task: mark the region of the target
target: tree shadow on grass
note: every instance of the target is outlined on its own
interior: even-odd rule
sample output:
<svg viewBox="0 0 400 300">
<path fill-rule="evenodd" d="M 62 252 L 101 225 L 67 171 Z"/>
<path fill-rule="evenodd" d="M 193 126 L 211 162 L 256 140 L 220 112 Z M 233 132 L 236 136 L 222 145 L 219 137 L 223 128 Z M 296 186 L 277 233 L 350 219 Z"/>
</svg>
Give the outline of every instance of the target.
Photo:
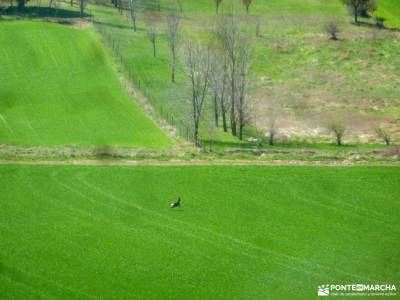
<svg viewBox="0 0 400 300">
<path fill-rule="evenodd" d="M 80 12 L 71 10 L 51 8 L 49 7 L 37 7 L 31 6 L 29 7 L 25 7 L 23 11 L 19 11 L 16 7 L 9 7 L 3 11 L 3 15 L 8 16 L 18 16 L 30 18 L 44 18 L 48 17 L 65 18 L 80 18 L 81 16 Z M 82 17 L 89 17 L 89 14 L 84 13 Z"/>
<path fill-rule="evenodd" d="M 119 158 L 119 156 L 117 152 L 113 147 L 108 146 L 104 146 L 102 147 L 97 147 L 93 149 L 92 154 L 95 158 L 97 160 L 108 160 L 110 159 Z"/>
<path fill-rule="evenodd" d="M 238 149 L 250 149 L 255 148 L 255 144 L 249 143 L 251 142 L 241 141 L 243 142 L 237 141 L 224 141 L 214 140 L 212 141 L 213 147 L 221 148 Z M 204 139 L 201 141 L 203 146 L 208 147 L 210 143 L 210 140 L 208 139 Z"/>
<path fill-rule="evenodd" d="M 392 28 L 386 27 L 383 23 L 386 20 L 382 18 L 382 22 L 381 24 L 372 23 L 364 21 L 358 21 L 358 23 L 353 23 L 355 22 L 351 23 L 356 26 L 364 27 L 374 29 L 384 30 L 394 32 L 399 32 L 400 30 L 396 28 Z"/>
<path fill-rule="evenodd" d="M 96 23 L 102 26 L 102 25 L 107 27 L 111 27 L 123 29 L 132 29 L 132 27 L 130 26 L 119 24 L 115 24 L 107 22 L 97 21 L 96 22 Z"/>
</svg>

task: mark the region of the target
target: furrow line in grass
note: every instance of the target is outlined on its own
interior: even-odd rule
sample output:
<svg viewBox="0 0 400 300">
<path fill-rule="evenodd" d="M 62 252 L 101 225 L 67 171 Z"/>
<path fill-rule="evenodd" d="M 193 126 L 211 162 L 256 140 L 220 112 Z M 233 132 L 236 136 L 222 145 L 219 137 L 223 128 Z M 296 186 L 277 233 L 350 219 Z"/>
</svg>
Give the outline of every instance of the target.
<svg viewBox="0 0 400 300">
<path fill-rule="evenodd" d="M 238 243 L 236 240 L 233 244 L 231 240 L 230 243 L 231 247 L 226 244 L 226 236 L 219 234 L 219 238 L 223 237 L 225 241 L 213 241 L 209 238 L 203 238 L 199 236 L 166 224 L 157 222 L 149 219 L 148 217 L 142 216 L 145 221 L 146 222 L 155 226 L 174 231 L 196 240 L 200 240 L 205 243 L 211 244 L 213 246 L 217 248 L 221 248 L 228 251 L 238 255 L 244 255 L 248 257 L 251 257 L 257 260 L 261 259 L 263 255 L 252 254 L 243 250 L 240 246 L 239 250 L 235 249 L 235 244 L 238 248 Z M 310 268 L 297 267 L 289 264 L 286 258 L 279 257 L 275 257 L 275 261 L 270 262 L 263 259 L 263 262 L 267 264 L 272 263 L 294 270 L 298 271 L 302 273 L 307 273 L 315 277 L 319 277 L 325 279 L 327 278 L 326 273 L 322 273 L 307 271 Z M 119 202 L 125 205 L 130 206 L 134 206 L 137 210 L 139 206 L 128 203 L 114 196 L 106 195 L 107 197 Z M 129 212 L 109 205 L 108 206 L 113 208 L 117 210 L 126 215 L 133 216 L 137 216 Z M 91 198 L 73 189 L 63 184 L 63 186 L 87 199 Z M 141 207 L 139 210 L 150 211 Z M 186 227 L 189 225 L 193 227 L 191 224 L 184 223 Z M 210 233 L 216 235 L 213 231 L 207 231 Z M 174 219 L 168 219 L 169 222 Z M 272 253 L 276 255 L 278 253 L 274 252 Z M 104 194 L 104 190 L 100 193 Z M 85 185 L 90 187 L 87 183 Z M 89 199 L 92 201 L 94 199 Z M 271 254 L 272 252 L 267 253 Z M 261 248 L 257 249 L 260 250 Z"/>
<path fill-rule="evenodd" d="M 50 286 L 50 290 L 54 291 L 54 287 L 60 291 L 62 291 L 62 295 L 65 292 L 71 296 L 73 296 L 73 299 L 83 299 L 81 300 L 90 299 L 98 299 L 98 298 L 80 291 L 77 291 L 47 278 L 43 276 L 31 273 L 31 272 L 14 267 L 12 268 L 3 265 L 3 270 L 12 275 L 10 278 L 26 285 L 29 286 L 26 282 L 22 282 L 22 281 L 14 278 L 18 277 L 20 279 L 24 279 L 28 282 L 33 282 L 32 278 L 33 279 L 40 281 L 46 288 L 47 291 Z"/>
<path fill-rule="evenodd" d="M 241 240 L 234 237 L 213 231 L 207 228 L 193 225 L 179 220 L 173 219 L 169 217 L 154 211 L 145 208 L 135 204 L 129 203 L 122 199 L 102 190 L 98 186 L 91 184 L 86 181 L 82 180 L 83 183 L 88 186 L 107 196 L 112 199 L 119 201 L 125 205 L 130 206 L 147 213 L 178 224 L 197 230 L 208 233 L 216 237 L 221 238 L 226 241 L 230 241 L 232 244 L 241 245 L 250 249 L 254 251 L 258 251 L 268 255 L 273 255 L 276 257 L 278 257 L 285 262 L 287 262 L 287 260 L 291 260 L 301 264 L 314 267 L 316 266 L 322 269 L 332 271 L 356 278 L 366 280 L 374 281 L 369 278 L 355 274 L 337 270 L 333 270 L 329 267 L 297 257 L 286 254 L 279 253 L 275 251 L 267 249 L 262 248 L 254 245 L 246 241 Z M 310 272 L 311 274 L 325 278 L 326 278 L 326 273 L 323 273 L 324 275 L 314 272 Z M 176 230 L 185 233 L 178 229 L 169 226 L 169 230 L 170 229 Z M 193 234 L 194 238 L 198 238 L 199 237 Z M 166 225 L 156 223 L 164 227 Z"/>
<path fill-rule="evenodd" d="M 6 274 L 2 273 L 0 273 L 0 277 L 2 277 L 6 280 L 17 286 L 18 286 L 18 290 L 22 289 L 26 290 L 26 293 L 29 293 L 29 296 L 35 295 L 36 294 L 46 299 L 49 299 L 56 300 L 60 298 L 57 298 L 52 295 L 50 295 L 44 291 L 33 288 L 32 285 L 30 285 L 24 282 L 18 281 L 11 277 L 12 276 L 7 276 Z"/>
<path fill-rule="evenodd" d="M 14 133 L 13 129 L 11 128 L 6 120 L 2 114 L 0 112 L 0 118 L 8 130 L 12 133 Z"/>
<path fill-rule="evenodd" d="M 130 216 L 134 216 L 133 214 L 121 209 L 111 205 L 107 205 L 101 202 L 93 200 L 92 198 L 85 195 L 78 190 L 75 189 L 58 181 L 55 181 L 61 185 L 67 190 L 95 204 L 100 204 L 115 210 L 122 214 Z M 195 251 L 193 248 L 180 244 L 179 247 L 180 249 L 184 248 L 187 250 L 182 253 L 187 253 L 192 252 L 196 256 L 201 256 L 206 258 L 212 261 L 228 261 L 217 257 L 212 257 L 205 254 L 199 251 Z M 123 223 L 112 221 L 105 219 L 109 224 L 114 226 L 119 225 L 121 230 L 123 230 L 131 234 L 133 229 L 135 229 Z M 177 231 L 175 228 L 153 221 L 146 220 L 144 221 L 155 226 L 158 228 L 161 227 L 167 227 L 172 230 Z M 163 241 L 163 242 L 171 245 L 176 247 L 177 246 L 176 242 L 170 240 L 162 236 L 157 237 Z M 86 215 L 90 215 L 91 214 L 81 209 L 77 209 L 67 205 L 64 206 L 77 211 Z M 180 273 L 180 277 L 193 287 L 195 287 L 191 282 L 183 273 Z M 150 272 L 150 270 L 142 265 L 139 266 L 142 271 Z M 184 234 L 192 239 L 194 238 L 198 239 L 198 237 L 194 237 L 193 235 L 189 235 L 186 233 Z M 254 258 L 258 259 L 261 257 L 252 255 Z M 202 239 L 203 242 L 210 242 L 206 239 Z M 177 273 L 176 270 L 170 270 L 170 272 Z M 216 272 L 219 270 L 215 268 L 211 268 Z M 133 231 L 137 232 L 140 230 L 134 230 Z M 232 252 L 236 253 L 233 249 Z M 180 233 L 184 232 L 178 231 Z"/>
<path fill-rule="evenodd" d="M 369 219 L 372 219 L 376 221 L 384 224 L 387 226 L 392 226 L 399 230 L 400 230 L 400 227 L 397 227 L 390 223 L 385 222 L 386 218 L 387 220 L 387 215 L 384 214 L 371 209 L 368 209 L 361 206 L 355 206 L 347 203 L 343 206 L 346 206 L 346 208 L 350 208 L 351 211 L 359 211 L 364 214 L 361 215 L 360 213 L 360 217 L 364 218 L 365 217 Z M 322 195 L 319 197 L 323 198 L 327 200 L 331 200 L 328 196 Z"/>
<path fill-rule="evenodd" d="M 385 226 L 391 228 L 395 233 L 400 234 L 399 228 L 391 224 L 388 224 L 382 220 L 377 219 L 367 215 L 361 215 L 352 211 L 348 211 L 345 209 L 340 209 L 334 206 L 329 205 L 318 202 L 298 195 L 294 195 L 294 197 L 304 202 L 309 203 L 313 205 L 333 210 L 341 214 L 345 214 L 362 219 L 364 221 L 365 217 L 369 218 L 369 219 L 374 221 L 380 223 Z"/>
<path fill-rule="evenodd" d="M 286 262 L 273 261 L 269 261 L 260 255 L 256 255 L 246 252 L 241 249 L 238 251 L 233 248 L 228 246 L 224 243 L 218 243 L 207 238 L 203 238 L 198 236 L 165 224 L 157 222 L 144 218 L 145 222 L 159 228 L 167 229 L 182 234 L 188 238 L 198 240 L 211 245 L 216 248 L 222 249 L 236 255 L 243 255 L 252 258 L 259 264 L 261 260 L 265 265 L 274 264 L 278 265 L 292 271 L 294 270 L 302 274 L 306 273 L 314 277 L 319 277 L 327 280 L 326 274 L 319 274 L 316 276 L 317 272 L 311 272 L 307 271 L 308 268 L 297 267 Z M 225 259 L 221 259 L 221 257 L 213 257 L 206 255 L 202 252 L 193 250 L 193 248 L 179 244 L 180 249 L 184 248 L 187 250 L 182 253 L 187 253 L 191 252 L 196 256 L 202 256 L 212 261 L 216 261 L 224 263 L 234 264 L 233 258 L 231 261 Z M 68 190 L 94 203 L 105 205 L 104 203 L 96 201 L 77 190 L 67 185 L 58 182 Z M 127 211 L 117 208 L 111 205 L 106 205 L 107 206 L 121 213 L 130 216 L 137 216 Z M 171 241 L 162 237 L 162 241 L 176 247 L 177 245 L 175 241 Z M 190 279 L 181 273 L 180 272 L 181 279 L 182 279 L 190 283 Z M 241 276 L 245 273 L 251 276 L 253 274 L 249 271 L 242 269 L 241 272 Z M 121 227 L 128 231 L 129 231 L 130 227 L 124 224 L 120 223 Z M 269 277 L 276 279 L 280 279 L 269 272 Z M 176 270 L 171 269 L 170 272 L 176 273 Z M 214 268 L 214 272 L 218 272 L 219 270 Z M 110 222 L 110 224 L 115 224 L 115 222 Z M 332 276 L 330 279 L 334 279 Z"/>
</svg>

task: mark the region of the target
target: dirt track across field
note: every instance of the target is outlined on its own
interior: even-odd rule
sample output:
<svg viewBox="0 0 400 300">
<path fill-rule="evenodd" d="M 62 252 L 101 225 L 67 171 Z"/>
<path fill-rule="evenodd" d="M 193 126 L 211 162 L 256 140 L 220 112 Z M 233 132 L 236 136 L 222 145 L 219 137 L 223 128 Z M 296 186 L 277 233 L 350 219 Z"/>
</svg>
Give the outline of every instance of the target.
<svg viewBox="0 0 400 300">
<path fill-rule="evenodd" d="M 379 163 L 357 162 L 348 162 L 350 161 L 338 162 L 310 161 L 303 161 L 289 160 L 285 161 L 281 160 L 261 161 L 251 160 L 215 160 L 211 161 L 203 160 L 170 160 L 166 161 L 150 160 L 28 160 L 0 160 L 0 165 L 8 164 L 19 165 L 55 165 L 90 166 L 243 166 L 247 165 L 258 166 L 330 166 L 334 167 L 336 166 L 340 167 L 359 166 L 393 166 L 400 167 L 400 163 Z"/>
</svg>

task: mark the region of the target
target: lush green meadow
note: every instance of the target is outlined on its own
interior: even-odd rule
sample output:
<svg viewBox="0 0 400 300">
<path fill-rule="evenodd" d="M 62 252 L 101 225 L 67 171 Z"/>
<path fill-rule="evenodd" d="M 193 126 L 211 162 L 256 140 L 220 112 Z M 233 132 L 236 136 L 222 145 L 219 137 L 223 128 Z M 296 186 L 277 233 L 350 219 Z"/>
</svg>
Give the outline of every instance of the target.
<svg viewBox="0 0 400 300">
<path fill-rule="evenodd" d="M 400 2 L 395 0 L 380 0 L 376 3 L 378 3 L 378 11 L 375 13 L 379 16 L 383 17 L 385 20 L 386 25 L 389 25 L 390 27 L 400 29 Z"/>
<path fill-rule="evenodd" d="M 153 166 L 133 167 L 34 166 L 2 165 L 0 169 L 0 293 L 2 299 L 309 299 L 316 297 L 317 285 L 331 283 L 399 283 L 400 211 L 398 196 L 400 192 L 400 169 L 388 167 L 271 167 L 196 166 L 168 167 Z M 172 211 L 168 204 L 179 195 L 183 200 L 183 207 Z"/>
<path fill-rule="evenodd" d="M 111 55 L 103 47 L 98 36 L 90 29 L 81 29 L 45 22 L 15 21 L 2 21 L 0 25 L 0 76 L 0 144 L 23 145 L 61 145 L 163 147 L 168 146 L 170 141 L 154 122 L 150 120 L 124 89 L 118 78 Z"/>
</svg>

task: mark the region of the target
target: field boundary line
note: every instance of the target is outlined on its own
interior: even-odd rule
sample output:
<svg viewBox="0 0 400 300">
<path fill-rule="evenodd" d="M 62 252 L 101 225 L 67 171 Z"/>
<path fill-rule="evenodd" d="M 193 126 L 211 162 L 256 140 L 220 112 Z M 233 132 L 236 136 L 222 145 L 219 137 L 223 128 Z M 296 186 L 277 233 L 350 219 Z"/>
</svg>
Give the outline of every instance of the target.
<svg viewBox="0 0 400 300">
<path fill-rule="evenodd" d="M 4 159 L 0 161 L 0 165 L 52 165 L 57 166 L 61 165 L 78 166 L 244 166 L 248 165 L 253 166 L 286 166 L 333 167 L 352 167 L 356 166 L 373 167 L 400 167 L 400 163 L 379 163 L 357 162 L 338 162 L 320 161 L 274 160 L 265 161 L 251 160 L 180 160 L 175 159 L 162 161 L 162 160 L 94 160 L 89 159 L 73 160 L 10 160 Z"/>
</svg>

